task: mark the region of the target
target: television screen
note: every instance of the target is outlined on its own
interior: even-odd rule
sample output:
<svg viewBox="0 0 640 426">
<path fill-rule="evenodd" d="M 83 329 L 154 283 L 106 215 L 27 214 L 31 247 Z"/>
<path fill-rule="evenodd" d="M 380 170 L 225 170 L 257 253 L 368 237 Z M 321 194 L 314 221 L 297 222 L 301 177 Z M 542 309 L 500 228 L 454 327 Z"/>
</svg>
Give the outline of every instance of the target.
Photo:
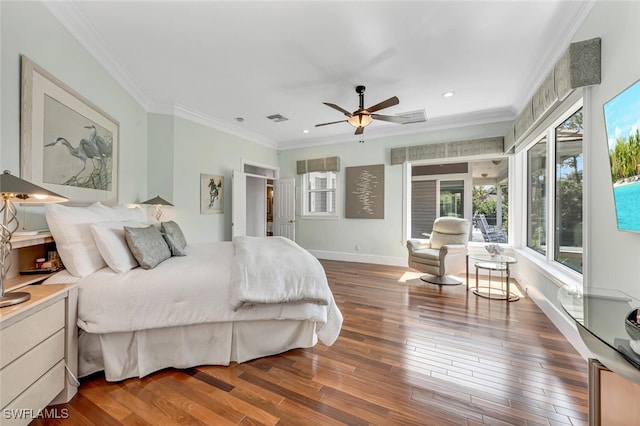
<svg viewBox="0 0 640 426">
<path fill-rule="evenodd" d="M 640 81 L 638 81 L 604 104 L 604 113 L 614 198 L 618 229 L 623 230 L 640 232 Z"/>
</svg>

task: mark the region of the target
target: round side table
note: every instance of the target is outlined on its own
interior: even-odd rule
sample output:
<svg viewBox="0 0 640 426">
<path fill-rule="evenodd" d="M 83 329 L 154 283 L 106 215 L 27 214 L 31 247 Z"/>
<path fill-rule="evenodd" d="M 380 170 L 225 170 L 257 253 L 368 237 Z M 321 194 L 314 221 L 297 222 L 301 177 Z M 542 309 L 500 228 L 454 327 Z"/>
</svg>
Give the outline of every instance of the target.
<svg viewBox="0 0 640 426">
<path fill-rule="evenodd" d="M 510 265 L 516 263 L 517 259 L 514 257 L 503 255 L 477 254 L 470 254 L 469 258 L 476 261 L 474 265 L 476 270 L 476 285 L 472 292 L 479 296 L 491 299 L 504 300 L 510 302 L 519 300 L 519 296 L 510 291 Z M 489 286 L 479 286 L 479 269 L 487 270 L 489 274 Z M 491 287 L 492 277 L 492 272 L 500 272 L 501 289 L 496 289 Z M 506 291 L 503 285 L 506 274 Z"/>
</svg>

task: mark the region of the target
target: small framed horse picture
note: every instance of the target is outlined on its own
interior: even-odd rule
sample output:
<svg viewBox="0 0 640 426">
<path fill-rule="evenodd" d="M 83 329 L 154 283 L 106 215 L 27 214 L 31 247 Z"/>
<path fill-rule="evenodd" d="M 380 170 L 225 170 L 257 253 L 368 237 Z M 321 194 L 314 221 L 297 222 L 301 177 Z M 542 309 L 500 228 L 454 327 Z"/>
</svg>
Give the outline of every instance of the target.
<svg viewBox="0 0 640 426">
<path fill-rule="evenodd" d="M 201 189 L 200 214 L 220 214 L 224 213 L 224 177 L 219 175 L 205 174 L 201 174 Z"/>
</svg>

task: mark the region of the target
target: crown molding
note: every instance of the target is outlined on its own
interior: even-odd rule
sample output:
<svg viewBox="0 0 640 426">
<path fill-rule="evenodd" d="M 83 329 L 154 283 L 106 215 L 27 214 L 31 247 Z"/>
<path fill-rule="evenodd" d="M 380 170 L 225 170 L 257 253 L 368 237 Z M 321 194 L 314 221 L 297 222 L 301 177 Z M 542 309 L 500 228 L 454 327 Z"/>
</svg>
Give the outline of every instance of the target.
<svg viewBox="0 0 640 426">
<path fill-rule="evenodd" d="M 589 0 L 571 3 L 577 6 L 573 11 L 573 15 L 565 18 L 566 25 L 553 31 L 558 34 L 554 42 L 548 44 L 556 47 L 545 57 L 537 62 L 538 66 L 532 72 L 526 82 L 522 85 L 523 89 L 520 93 L 516 100 L 515 108 L 517 113 L 521 112 L 547 77 L 569 45 L 572 39 L 592 9 L 597 0 Z"/>
<path fill-rule="evenodd" d="M 163 104 L 155 102 L 117 57 L 86 18 L 75 2 L 59 1 L 52 1 L 43 3 L 54 16 L 71 34 L 143 108 L 146 112 L 151 113 L 171 114 L 219 130 L 223 131 L 248 140 L 272 148 L 276 147 L 276 142 L 257 134 L 178 104 L 174 105 Z"/>
<path fill-rule="evenodd" d="M 285 150 L 306 147 L 358 141 L 359 137 L 349 134 L 310 139 L 301 139 L 278 142 L 264 136 L 179 104 L 172 105 L 155 102 L 147 91 L 143 89 L 139 83 L 117 57 L 86 18 L 75 2 L 67 1 L 44 1 L 45 5 L 54 16 L 69 32 L 143 108 L 146 112 L 173 115 L 222 131 L 270 148 Z M 437 130 L 515 120 L 516 112 L 512 107 L 468 113 L 449 117 L 428 119 L 425 123 L 415 123 L 402 126 L 390 126 L 380 129 L 369 129 L 364 140 L 413 134 Z M 566 29 L 562 38 L 569 41 L 595 2 L 590 0 L 584 4 L 576 15 L 582 19 L 570 20 L 574 24 Z M 552 56 L 559 56 L 564 49 L 559 49 Z M 524 85 L 536 89 L 537 85 Z"/>
<path fill-rule="evenodd" d="M 368 129 L 364 137 L 364 141 L 388 137 L 408 135 L 421 133 L 425 133 L 433 131 L 497 123 L 514 121 L 516 117 L 515 111 L 511 108 L 500 108 L 438 118 L 427 119 L 427 122 L 393 126 L 388 126 L 384 129 Z M 360 137 L 352 135 L 339 135 L 335 136 L 310 139 L 302 139 L 279 143 L 277 147 L 280 150 L 296 149 L 306 147 L 326 145 L 339 143 L 359 141 Z"/>
<path fill-rule="evenodd" d="M 198 111 L 189 108 L 183 105 L 176 104 L 173 108 L 173 115 L 187 120 L 195 122 L 214 129 L 222 131 L 255 143 L 271 148 L 277 148 L 277 143 L 273 140 L 256 133 L 223 121 Z"/>
<path fill-rule="evenodd" d="M 117 57 L 86 18 L 74 1 L 44 1 L 44 5 L 73 37 L 96 59 L 119 84 L 148 112 L 153 102 L 151 97 L 148 92 L 143 89 L 139 83 Z"/>
</svg>

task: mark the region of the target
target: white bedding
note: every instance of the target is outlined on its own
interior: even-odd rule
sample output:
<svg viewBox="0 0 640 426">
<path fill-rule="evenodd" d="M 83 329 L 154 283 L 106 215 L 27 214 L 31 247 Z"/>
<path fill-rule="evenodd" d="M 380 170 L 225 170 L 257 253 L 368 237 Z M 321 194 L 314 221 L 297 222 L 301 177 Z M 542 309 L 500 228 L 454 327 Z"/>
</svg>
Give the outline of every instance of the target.
<svg viewBox="0 0 640 426">
<path fill-rule="evenodd" d="M 258 304 L 271 304 L 305 302 L 327 305 L 331 303 L 332 297 L 324 270 L 316 258 L 289 239 L 279 236 L 264 238 L 243 236 L 234 238 L 235 254 L 232 265 L 231 302 L 233 310 Z"/>
<path fill-rule="evenodd" d="M 150 270 L 134 269 L 122 274 L 115 273 L 107 267 L 79 280 L 78 326 L 87 332 L 98 334 L 124 332 L 208 323 L 266 320 L 310 320 L 315 322 L 318 338 L 327 345 L 333 344 L 340 332 L 342 317 L 327 286 L 326 305 L 315 303 L 297 303 L 259 304 L 234 310 L 230 298 L 231 267 L 234 255 L 234 246 L 232 242 L 194 243 L 186 247 L 187 255 L 182 257 L 172 257 Z M 62 275 L 55 280 L 65 279 Z"/>
</svg>

